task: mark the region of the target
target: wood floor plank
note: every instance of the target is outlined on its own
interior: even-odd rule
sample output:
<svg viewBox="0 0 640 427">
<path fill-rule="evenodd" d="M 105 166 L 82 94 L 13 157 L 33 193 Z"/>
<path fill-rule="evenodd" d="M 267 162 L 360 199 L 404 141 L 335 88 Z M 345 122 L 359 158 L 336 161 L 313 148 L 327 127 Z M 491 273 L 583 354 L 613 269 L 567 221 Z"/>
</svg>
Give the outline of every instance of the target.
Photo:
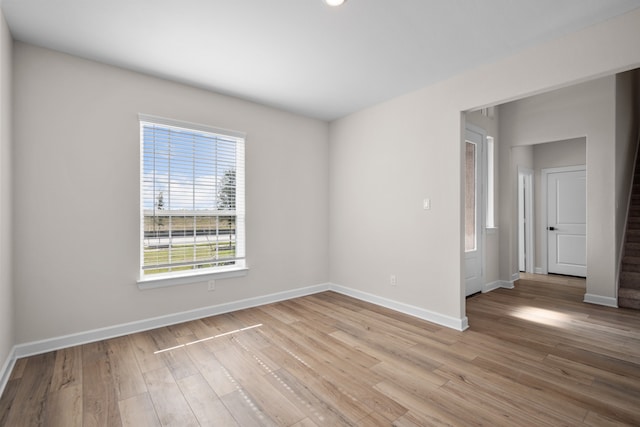
<svg viewBox="0 0 640 427">
<path fill-rule="evenodd" d="M 150 334 L 146 333 L 137 333 L 129 336 L 132 348 L 139 367 L 142 373 L 162 368 L 162 367 L 166 366 L 161 355 L 154 353 L 159 350 L 160 350 L 155 343 Z"/>
<path fill-rule="evenodd" d="M 56 352 L 56 356 L 52 380 L 50 392 L 54 393 L 60 391 L 67 387 L 77 386 L 82 384 L 82 350 L 80 346 L 76 346 L 59 350 Z"/>
<path fill-rule="evenodd" d="M 309 419 L 307 418 L 304 419 L 297 423 L 290 427 L 318 427 L 318 425 Z"/>
<path fill-rule="evenodd" d="M 226 426 L 231 427 L 238 426 L 236 421 L 204 378 L 200 375 L 195 375 L 178 380 L 177 383 L 195 416 L 200 426 Z"/>
<path fill-rule="evenodd" d="M 82 384 L 79 382 L 74 385 L 66 385 L 49 394 L 47 401 L 46 425 L 50 427 L 81 427 L 83 422 Z"/>
<path fill-rule="evenodd" d="M 7 426 L 40 426 L 46 421 L 46 405 L 52 379 L 55 359 L 55 352 L 51 352 L 35 356 L 29 358 L 21 379 L 6 422 Z"/>
<path fill-rule="evenodd" d="M 16 394 L 19 387 L 20 382 L 20 378 L 16 378 L 18 379 L 9 380 L 0 399 L 0 426 L 8 425 L 7 423 L 8 417 L 14 403 Z"/>
<path fill-rule="evenodd" d="M 315 369 L 305 360 L 293 351 L 286 347 L 281 347 L 277 345 L 265 350 L 273 360 L 277 360 L 279 364 L 307 389 L 309 390 L 313 397 L 308 397 L 309 401 L 325 402 L 341 418 L 346 420 L 342 425 L 349 425 L 353 424 L 370 413 L 370 409 L 362 402 L 360 402 L 344 393 L 337 384 L 324 377 L 321 372 Z"/>
<path fill-rule="evenodd" d="M 440 390 L 446 399 L 456 400 L 460 404 L 469 405 L 473 409 L 467 412 L 468 416 L 472 417 L 471 420 L 484 418 L 488 425 L 519 426 L 549 426 L 569 424 L 575 420 L 557 418 L 549 415 L 545 412 L 537 411 L 533 408 L 521 403 L 516 407 L 510 399 L 505 399 L 501 393 L 495 393 L 490 389 L 475 389 L 471 394 L 465 382 L 461 381 L 450 381 Z"/>
<path fill-rule="evenodd" d="M 287 348 L 295 348 L 296 352 L 302 355 L 301 360 L 306 360 L 309 368 L 316 366 L 321 375 L 322 379 L 339 385 L 339 391 L 350 399 L 362 403 L 368 412 L 376 410 L 392 420 L 403 414 L 407 410 L 403 406 L 387 398 L 373 389 L 372 385 L 380 380 L 374 371 L 369 371 L 368 375 L 354 368 L 356 367 L 344 361 L 340 364 L 336 359 L 329 357 L 320 344 L 303 337 L 303 333 L 294 334 L 301 337 L 295 343 L 289 340 L 285 335 L 278 331 L 272 331 L 272 338 Z M 360 381 L 353 381 L 351 375 L 355 375 Z"/>
<path fill-rule="evenodd" d="M 82 345 L 82 375 L 83 381 L 82 418 L 84 427 L 116 427 L 121 426 L 121 421 L 117 399 L 116 386 L 112 376 L 108 347 L 105 341 Z"/>
<path fill-rule="evenodd" d="M 193 427 L 198 426 L 198 422 L 191 409 L 184 397 L 169 369 L 165 367 L 154 371 L 149 371 L 144 374 L 144 379 L 148 389 L 154 407 L 162 426 L 181 427 Z"/>
<path fill-rule="evenodd" d="M 164 362 L 165 366 L 169 368 L 174 378 L 178 379 L 197 374 L 198 370 L 193 364 L 188 355 L 185 349 L 168 328 L 160 328 L 149 331 L 149 333 L 160 352 L 160 356 Z M 180 347 L 174 350 L 170 350 L 176 347 Z"/>
<path fill-rule="evenodd" d="M 368 415 L 362 419 L 358 421 L 356 425 L 360 427 L 386 427 L 390 425 L 390 420 L 385 417 L 377 412 L 373 412 Z"/>
<path fill-rule="evenodd" d="M 282 323 L 288 324 L 297 321 L 301 320 L 305 317 L 298 314 L 285 304 L 279 303 L 274 304 L 270 304 L 263 306 L 259 307 L 260 310 L 273 317 L 279 319 Z"/>
<path fill-rule="evenodd" d="M 266 380 L 265 376 L 268 372 L 255 365 L 251 359 L 251 355 L 245 353 L 242 349 L 232 347 L 216 353 L 216 356 L 221 362 L 246 393 L 251 396 L 252 401 L 268 414 L 270 418 L 279 425 L 291 425 L 307 417 L 295 407 L 283 393 L 284 389 L 280 389 Z"/>
<path fill-rule="evenodd" d="M 410 410 L 404 416 L 410 413 L 414 413 L 413 417 L 418 420 L 418 425 L 439 425 L 462 426 L 469 426 L 471 424 L 458 417 L 454 414 L 434 403 L 415 395 L 401 387 L 387 381 L 376 384 L 375 388 L 394 400 L 402 402 Z"/>
<path fill-rule="evenodd" d="M 275 387 L 286 390 L 282 394 L 303 413 L 307 415 L 307 419 L 319 425 L 345 426 L 356 425 L 353 421 L 348 419 L 336 406 L 324 400 L 321 393 L 309 389 L 304 382 L 299 379 L 287 369 L 281 369 L 267 377 L 267 381 L 271 382 Z"/>
<path fill-rule="evenodd" d="M 431 371 L 418 368 L 414 365 L 405 362 L 401 362 L 394 364 L 387 362 L 382 362 L 371 369 L 382 376 L 385 381 L 393 383 L 403 388 L 417 396 L 427 396 L 434 391 L 446 383 L 448 379 Z"/>
<path fill-rule="evenodd" d="M 136 360 L 129 336 L 123 337 L 106 341 L 111 372 L 116 389 L 116 394 L 117 400 L 124 400 L 137 395 L 147 392 L 147 388 L 138 364 Z"/>
<path fill-rule="evenodd" d="M 138 427 L 142 426 L 149 427 L 160 427 L 161 425 L 154 408 L 148 393 L 144 393 L 118 402 L 123 427 Z"/>
<path fill-rule="evenodd" d="M 510 378 L 503 376 L 499 373 L 484 370 L 468 362 L 453 362 L 442 366 L 435 371 L 439 374 L 446 377 L 453 381 L 463 381 L 471 392 L 486 389 L 499 394 L 506 400 L 510 400 L 516 405 L 532 405 L 533 411 L 545 412 L 556 415 L 561 419 L 566 418 L 573 421 L 583 419 L 587 412 L 585 408 L 574 402 L 563 401 L 557 394 L 548 392 Z"/>
<path fill-rule="evenodd" d="M 237 390 L 237 383 L 215 356 L 212 350 L 207 343 L 203 343 L 187 347 L 187 352 L 200 374 L 214 391 L 220 397 Z"/>
<path fill-rule="evenodd" d="M 20 358 L 16 360 L 16 361 L 10 376 L 8 380 L 12 380 L 21 379 L 23 374 L 29 358 Z"/>
<path fill-rule="evenodd" d="M 243 427 L 275 427 L 279 425 L 273 420 L 258 406 L 251 399 L 240 387 L 236 392 L 226 394 L 221 399 L 226 407 L 231 413 L 238 424 Z"/>
<path fill-rule="evenodd" d="M 625 397 L 621 395 L 613 396 L 609 393 L 598 393 L 591 388 L 578 383 L 565 380 L 555 380 L 550 376 L 537 376 L 526 371 L 507 366 L 494 361 L 481 358 L 474 360 L 474 364 L 484 369 L 488 369 L 509 377 L 526 383 L 533 387 L 558 396 L 564 401 L 569 401 L 585 408 L 585 412 L 589 409 L 594 409 L 607 416 L 621 421 L 640 425 L 640 413 L 635 406 L 639 400 L 633 396 Z"/>
</svg>

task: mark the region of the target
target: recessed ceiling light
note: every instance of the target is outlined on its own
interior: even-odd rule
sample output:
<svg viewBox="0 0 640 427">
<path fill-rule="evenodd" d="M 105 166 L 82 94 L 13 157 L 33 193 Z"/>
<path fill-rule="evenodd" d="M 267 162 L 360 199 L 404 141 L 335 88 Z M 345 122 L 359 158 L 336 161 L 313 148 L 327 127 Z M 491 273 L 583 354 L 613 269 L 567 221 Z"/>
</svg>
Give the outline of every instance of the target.
<svg viewBox="0 0 640 427">
<path fill-rule="evenodd" d="M 325 3 L 330 6 L 339 6 L 343 4 L 347 0 L 325 0 Z"/>
</svg>

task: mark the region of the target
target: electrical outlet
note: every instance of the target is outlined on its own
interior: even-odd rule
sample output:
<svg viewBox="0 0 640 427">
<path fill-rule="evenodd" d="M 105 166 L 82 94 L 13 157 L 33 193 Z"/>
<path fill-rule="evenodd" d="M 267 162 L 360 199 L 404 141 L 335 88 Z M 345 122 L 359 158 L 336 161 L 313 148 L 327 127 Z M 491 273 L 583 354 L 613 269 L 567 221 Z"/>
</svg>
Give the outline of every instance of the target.
<svg viewBox="0 0 640 427">
<path fill-rule="evenodd" d="M 209 280 L 208 283 L 208 291 L 215 291 L 215 280 Z"/>
<path fill-rule="evenodd" d="M 396 286 L 397 284 L 397 280 L 396 275 L 392 274 L 391 276 L 390 274 L 390 285 L 392 286 Z"/>
</svg>

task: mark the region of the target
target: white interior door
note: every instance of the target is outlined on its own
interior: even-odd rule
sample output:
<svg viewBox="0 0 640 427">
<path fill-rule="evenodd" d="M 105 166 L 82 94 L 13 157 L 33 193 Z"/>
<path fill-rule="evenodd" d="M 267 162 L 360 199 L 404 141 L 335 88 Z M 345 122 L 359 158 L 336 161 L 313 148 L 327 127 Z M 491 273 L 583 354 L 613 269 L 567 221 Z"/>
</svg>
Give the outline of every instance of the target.
<svg viewBox="0 0 640 427">
<path fill-rule="evenodd" d="M 552 273 L 586 277 L 586 169 L 547 172 L 547 233 L 548 255 L 548 272 Z"/>
<path fill-rule="evenodd" d="M 479 130 L 467 128 L 465 146 L 465 274 L 466 296 L 482 291 L 483 283 L 483 232 L 484 228 L 483 217 L 483 192 L 482 157 L 485 135 Z"/>
</svg>

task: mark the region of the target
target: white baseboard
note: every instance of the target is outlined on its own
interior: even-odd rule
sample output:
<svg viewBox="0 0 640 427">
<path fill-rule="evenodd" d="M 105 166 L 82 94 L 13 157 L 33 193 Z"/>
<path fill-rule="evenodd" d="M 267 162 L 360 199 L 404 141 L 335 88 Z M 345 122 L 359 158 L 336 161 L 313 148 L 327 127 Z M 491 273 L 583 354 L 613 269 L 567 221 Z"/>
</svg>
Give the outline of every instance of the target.
<svg viewBox="0 0 640 427">
<path fill-rule="evenodd" d="M 515 282 L 520 279 L 515 279 L 517 280 L 505 281 L 501 281 L 501 287 L 507 289 L 514 289 L 515 287 Z"/>
<path fill-rule="evenodd" d="M 513 273 L 511 278 L 511 282 L 514 282 L 520 279 L 520 274 L 518 271 L 517 273 Z"/>
<path fill-rule="evenodd" d="M 610 307 L 618 308 L 618 303 L 617 298 L 610 297 L 606 297 L 587 293 L 584 297 L 584 302 L 599 305 Z"/>
<path fill-rule="evenodd" d="M 7 357 L 0 370 L 0 397 L 3 393 L 15 364 L 16 360 L 15 349 L 15 345 L 9 353 Z"/>
<path fill-rule="evenodd" d="M 309 295 L 330 290 L 361 300 L 395 310 L 434 323 L 457 330 L 462 331 L 468 328 L 468 320 L 466 316 L 460 319 L 438 313 L 364 292 L 331 283 L 317 285 L 231 302 L 153 318 L 52 338 L 43 340 L 19 344 L 15 346 L 0 375 L 0 380 L 6 381 L 17 358 L 25 357 L 121 336 L 208 317 Z"/>
<path fill-rule="evenodd" d="M 543 268 L 539 267 L 535 267 L 534 270 L 534 274 L 539 274 L 543 275 L 548 273 Z"/>
<path fill-rule="evenodd" d="M 330 290 L 370 303 L 391 309 L 400 312 L 434 323 L 453 329 L 460 331 L 465 331 L 468 327 L 468 319 L 466 316 L 460 319 L 448 316 L 421 308 L 361 291 L 335 284 L 330 284 Z"/>
<path fill-rule="evenodd" d="M 313 294 L 329 290 L 330 286 L 328 283 L 298 289 L 221 304 L 163 316 L 102 328 L 28 343 L 20 344 L 15 347 L 15 358 L 30 356 L 69 347 L 121 336 L 207 317 L 231 312 Z"/>
<path fill-rule="evenodd" d="M 482 291 L 482 293 L 487 293 L 499 288 L 512 289 L 514 288 L 514 281 L 511 281 L 499 280 L 484 285 Z"/>
<path fill-rule="evenodd" d="M 482 293 L 486 293 L 490 292 L 494 290 L 502 287 L 501 285 L 502 281 L 493 281 L 495 282 L 488 283 L 483 285 L 482 292 Z"/>
</svg>

